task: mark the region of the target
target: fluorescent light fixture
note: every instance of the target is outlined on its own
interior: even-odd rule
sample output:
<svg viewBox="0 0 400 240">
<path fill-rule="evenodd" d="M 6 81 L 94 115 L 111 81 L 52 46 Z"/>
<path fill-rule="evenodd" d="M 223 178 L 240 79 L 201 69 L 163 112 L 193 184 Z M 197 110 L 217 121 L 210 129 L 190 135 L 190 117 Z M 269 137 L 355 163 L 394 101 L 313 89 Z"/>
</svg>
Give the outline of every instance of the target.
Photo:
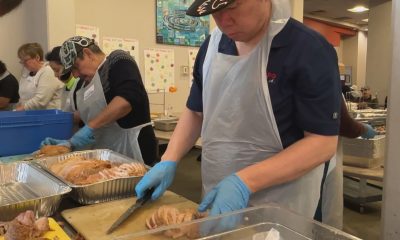
<svg viewBox="0 0 400 240">
<path fill-rule="evenodd" d="M 364 12 L 369 10 L 369 9 L 363 6 L 356 6 L 350 9 L 346 9 L 349 11 L 355 13 L 359 13 Z"/>
<path fill-rule="evenodd" d="M 368 22 L 368 17 L 367 19 L 363 19 L 362 21 L 364 22 Z"/>
</svg>

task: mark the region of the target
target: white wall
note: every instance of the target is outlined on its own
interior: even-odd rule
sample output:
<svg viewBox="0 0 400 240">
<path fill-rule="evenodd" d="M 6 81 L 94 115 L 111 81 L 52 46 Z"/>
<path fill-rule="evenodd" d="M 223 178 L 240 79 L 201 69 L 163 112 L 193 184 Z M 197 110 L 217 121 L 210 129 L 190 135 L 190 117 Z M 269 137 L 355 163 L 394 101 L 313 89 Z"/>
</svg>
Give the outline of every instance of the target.
<svg viewBox="0 0 400 240">
<path fill-rule="evenodd" d="M 343 63 L 343 39 L 342 41 L 341 39 L 340 44 L 338 47 L 334 47 L 335 50 L 337 54 L 338 60 L 339 63 Z"/>
<path fill-rule="evenodd" d="M 290 0 L 291 5 L 292 17 L 297 20 L 301 22 L 303 22 L 304 8 L 304 0 Z"/>
<path fill-rule="evenodd" d="M 400 108 L 398 107 L 400 102 L 400 95 L 398 94 L 400 87 L 400 18 L 399 14 L 400 10 L 400 1 L 393 1 L 392 20 L 392 30 L 391 28 L 393 49 L 391 59 L 392 71 L 389 92 L 389 103 L 387 125 L 386 148 L 387 146 L 385 165 L 383 196 L 382 223 L 381 240 L 396 240 L 400 239 L 400 210 L 399 206 L 400 198 L 400 186 L 399 188 L 400 177 L 399 173 L 400 169 L 400 163 L 399 159 L 400 151 L 399 145 L 400 139 L 400 128 L 399 124 L 400 114 Z"/>
<path fill-rule="evenodd" d="M 61 45 L 66 39 L 74 35 L 75 35 L 75 1 L 69 1 L 71 0 L 66 1 L 54 0 L 47 0 L 47 8 L 48 10 L 47 15 L 48 29 L 47 27 L 48 33 L 48 49 L 52 49 L 53 47 Z"/>
<path fill-rule="evenodd" d="M 370 86 L 372 91 L 377 93 L 379 98 L 379 102 L 383 104 L 385 96 L 387 96 L 387 86 L 389 82 L 391 69 L 391 13 L 392 2 L 390 1 L 370 9 L 369 17 L 368 38 L 367 63 L 366 78 L 366 84 Z"/>
<path fill-rule="evenodd" d="M 358 49 L 357 70 L 357 85 L 360 86 L 364 86 L 366 81 L 367 53 L 368 36 L 366 32 L 359 31 L 357 36 L 358 40 Z"/>
<path fill-rule="evenodd" d="M 352 66 L 352 84 L 358 86 L 359 88 L 365 85 L 366 71 L 367 40 L 367 36 L 365 32 L 359 31 L 355 36 L 347 37 L 342 38 L 341 45 L 341 58 L 338 58 L 347 66 Z"/>
<path fill-rule="evenodd" d="M 29 42 L 38 42 L 47 50 L 46 4 L 46 0 L 25 0 L 19 7 L 6 15 L 0 18 L 0 34 L 1 38 L 0 45 L 0 59 L 5 62 L 10 72 L 12 72 L 18 79 L 22 69 L 17 56 L 17 49 L 23 44 Z"/>
<path fill-rule="evenodd" d="M 358 64 L 358 48 L 359 48 L 357 35 L 355 36 L 346 37 L 342 38 L 342 40 L 343 45 L 342 46 L 342 63 L 346 66 L 351 66 L 352 68 L 352 84 L 357 85 L 358 79 L 358 70 L 357 72 L 358 67 L 357 62 Z"/>
</svg>

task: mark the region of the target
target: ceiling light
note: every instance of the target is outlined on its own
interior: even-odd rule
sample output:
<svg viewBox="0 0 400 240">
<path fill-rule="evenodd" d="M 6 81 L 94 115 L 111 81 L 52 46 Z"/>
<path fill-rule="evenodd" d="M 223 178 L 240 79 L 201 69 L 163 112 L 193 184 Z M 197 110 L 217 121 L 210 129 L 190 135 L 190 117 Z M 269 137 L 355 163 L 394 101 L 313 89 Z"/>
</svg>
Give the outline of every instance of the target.
<svg viewBox="0 0 400 240">
<path fill-rule="evenodd" d="M 364 22 L 368 22 L 368 17 L 367 19 L 363 19 L 362 21 Z"/>
<path fill-rule="evenodd" d="M 363 6 L 357 6 L 350 9 L 346 9 L 351 12 L 358 13 L 364 12 L 369 10 L 369 9 Z"/>
</svg>

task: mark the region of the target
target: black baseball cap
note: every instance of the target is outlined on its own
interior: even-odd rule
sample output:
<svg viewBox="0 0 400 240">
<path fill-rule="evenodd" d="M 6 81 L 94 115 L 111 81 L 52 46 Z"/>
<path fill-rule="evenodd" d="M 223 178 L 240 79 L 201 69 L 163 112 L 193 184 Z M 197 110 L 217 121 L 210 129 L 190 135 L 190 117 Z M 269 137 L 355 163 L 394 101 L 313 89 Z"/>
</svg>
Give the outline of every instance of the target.
<svg viewBox="0 0 400 240">
<path fill-rule="evenodd" d="M 236 0 L 195 0 L 185 13 L 190 16 L 197 17 L 205 16 L 220 10 L 224 8 L 235 1 Z"/>
</svg>

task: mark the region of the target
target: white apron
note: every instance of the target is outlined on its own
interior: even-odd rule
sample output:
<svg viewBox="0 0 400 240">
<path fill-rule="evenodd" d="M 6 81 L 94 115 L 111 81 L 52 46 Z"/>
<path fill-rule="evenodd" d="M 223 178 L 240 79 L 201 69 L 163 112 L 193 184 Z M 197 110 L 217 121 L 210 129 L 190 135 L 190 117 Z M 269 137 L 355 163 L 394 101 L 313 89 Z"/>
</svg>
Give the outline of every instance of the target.
<svg viewBox="0 0 400 240">
<path fill-rule="evenodd" d="M 64 86 L 64 88 L 61 97 L 61 110 L 67 112 L 73 112 L 77 110 L 75 107 L 74 100 L 73 96 L 77 86 L 79 79 L 76 79 L 74 84 L 68 92 L 65 88 Z"/>
<path fill-rule="evenodd" d="M 283 149 L 273 111 L 266 76 L 266 70 L 271 43 L 274 36 L 282 30 L 290 16 L 290 9 L 288 1 L 272 0 L 274 10 L 270 23 L 268 32 L 257 47 L 246 56 L 232 56 L 218 53 L 218 46 L 222 33 L 218 28 L 212 33 L 203 68 L 203 116 L 202 139 L 202 177 L 204 192 L 208 192 L 225 177 L 242 169 L 271 157 Z M 322 164 L 297 180 L 262 190 L 250 196 L 250 206 L 273 202 L 285 206 L 311 219 L 315 213 L 320 195 L 320 190 L 323 173 L 324 165 Z"/>
<path fill-rule="evenodd" d="M 331 159 L 327 176 L 324 185 L 324 190 L 322 196 L 322 223 L 332 226 L 338 229 L 342 229 L 343 225 L 343 147 L 341 137 L 338 139 L 338 143 L 336 155 Z"/>
<path fill-rule="evenodd" d="M 92 147 L 94 149 L 109 149 L 135 159 L 143 163 L 144 163 L 138 141 L 138 137 L 141 129 L 151 124 L 151 122 L 134 127 L 135 128 L 125 129 L 121 128 L 115 121 L 98 129 L 94 130 L 94 134 L 96 142 Z M 80 117 L 85 124 L 97 116 L 106 108 L 107 105 L 98 70 L 90 83 L 77 91 L 77 105 Z"/>
<path fill-rule="evenodd" d="M 18 104 L 14 103 L 10 103 L 7 105 L 9 106 L 3 109 L 0 110 L 2 111 L 10 111 L 14 109 L 14 107 Z M 0 81 L 1 81 L 5 78 L 11 74 L 7 71 L 1 75 L 0 76 Z"/>
</svg>

